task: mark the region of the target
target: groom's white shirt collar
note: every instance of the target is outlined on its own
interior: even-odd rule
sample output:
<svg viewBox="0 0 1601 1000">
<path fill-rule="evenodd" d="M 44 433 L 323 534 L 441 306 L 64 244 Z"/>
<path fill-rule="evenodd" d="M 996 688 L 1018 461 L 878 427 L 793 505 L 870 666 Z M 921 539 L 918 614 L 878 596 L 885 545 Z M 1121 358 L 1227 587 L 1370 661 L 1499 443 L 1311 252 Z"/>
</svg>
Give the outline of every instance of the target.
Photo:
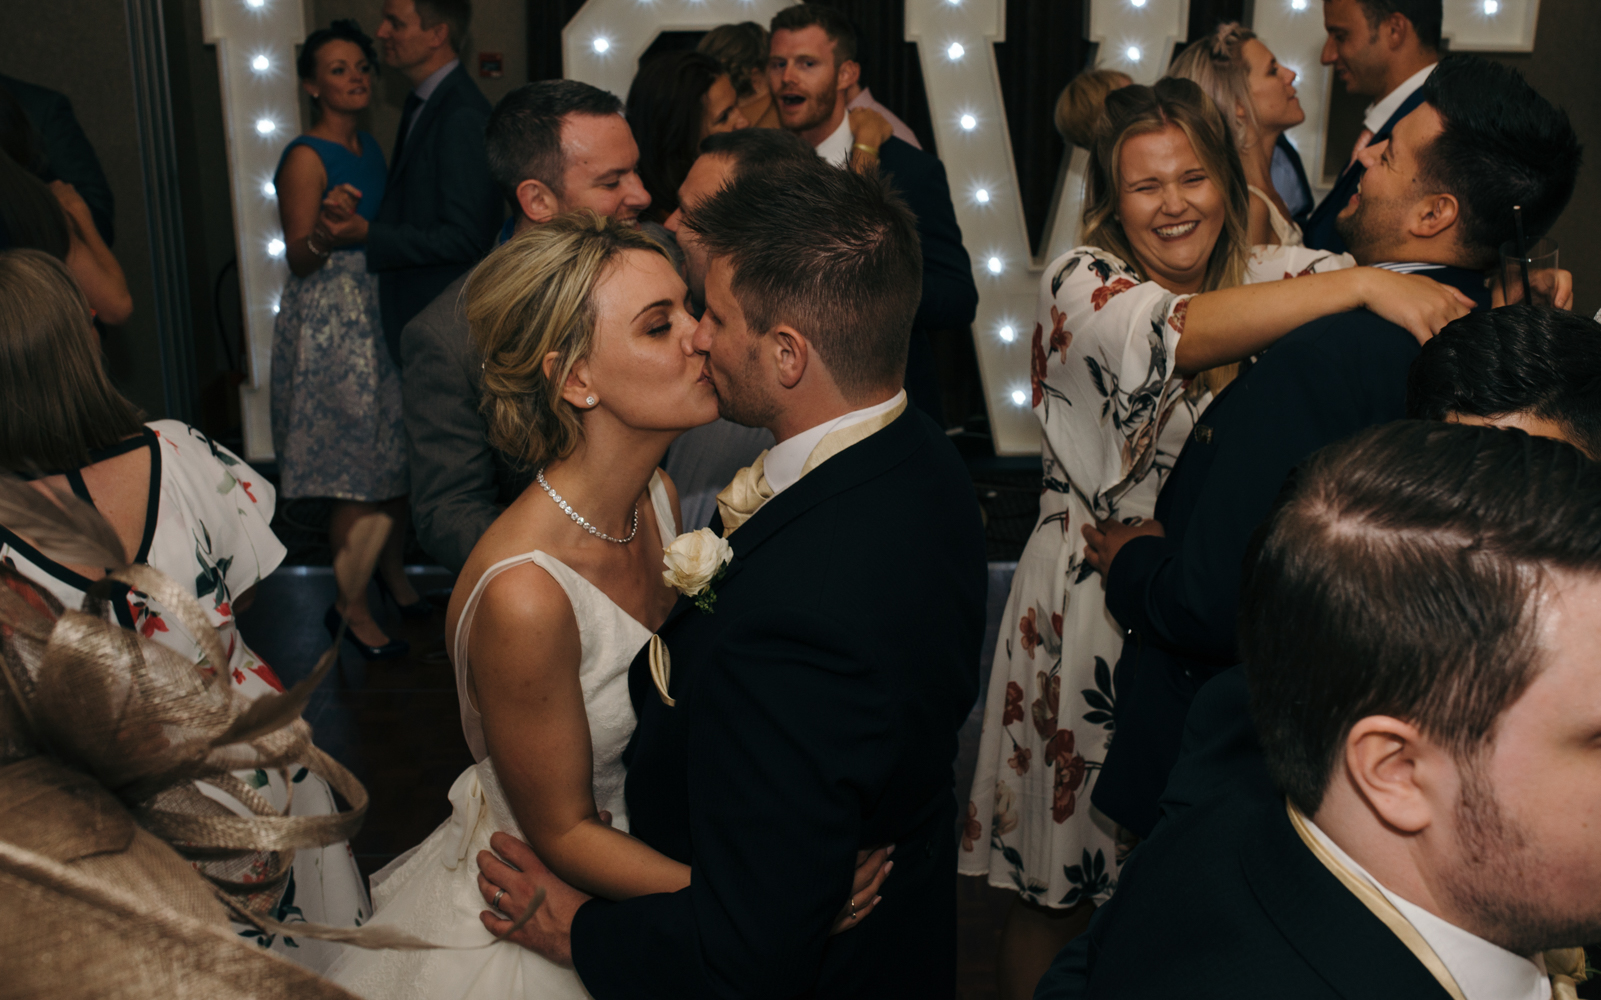
<svg viewBox="0 0 1601 1000">
<path fill-rule="evenodd" d="M 883 403 L 850 412 L 800 433 L 772 447 L 764 460 L 764 476 L 775 496 L 801 479 L 803 466 L 817 445 L 829 433 L 864 421 L 889 411 L 906 398 L 904 389 Z"/>
<path fill-rule="evenodd" d="M 1543 955 L 1534 960 L 1517 955 L 1468 932 L 1393 893 L 1370 874 L 1309 818 L 1305 825 L 1319 841 L 1354 873 L 1368 882 L 1390 901 L 1434 951 L 1460 987 L 1466 1000 L 1551 1000 L 1552 986 L 1543 965 Z"/>
</svg>

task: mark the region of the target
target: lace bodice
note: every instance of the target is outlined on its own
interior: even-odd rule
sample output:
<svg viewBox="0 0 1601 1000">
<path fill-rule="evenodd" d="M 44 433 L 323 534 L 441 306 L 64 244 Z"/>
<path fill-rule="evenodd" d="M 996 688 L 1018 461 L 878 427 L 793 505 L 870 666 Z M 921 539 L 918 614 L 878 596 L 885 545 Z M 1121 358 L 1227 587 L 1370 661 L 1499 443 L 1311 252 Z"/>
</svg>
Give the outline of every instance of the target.
<svg viewBox="0 0 1601 1000">
<path fill-rule="evenodd" d="M 460 616 L 452 648 L 464 734 L 476 761 L 483 763 L 488 756 L 483 734 L 481 715 L 469 700 L 467 683 L 468 643 L 473 618 L 486 586 L 504 570 L 529 563 L 537 564 L 556 580 L 571 603 L 579 631 L 581 651 L 579 675 L 591 735 L 593 792 L 597 808 L 612 812 L 614 826 L 627 830 L 623 790 L 626 773 L 621 758 L 636 723 L 628 691 L 628 669 L 637 652 L 650 640 L 650 631 L 581 575 L 547 553 L 537 550 L 501 560 L 485 571 L 475 585 Z M 649 494 L 662 537 L 668 541 L 678 533 L 664 484 L 659 472 L 651 480 Z M 508 812 L 502 819 L 511 819 L 501 789 L 495 788 L 488 797 L 492 810 Z"/>
</svg>

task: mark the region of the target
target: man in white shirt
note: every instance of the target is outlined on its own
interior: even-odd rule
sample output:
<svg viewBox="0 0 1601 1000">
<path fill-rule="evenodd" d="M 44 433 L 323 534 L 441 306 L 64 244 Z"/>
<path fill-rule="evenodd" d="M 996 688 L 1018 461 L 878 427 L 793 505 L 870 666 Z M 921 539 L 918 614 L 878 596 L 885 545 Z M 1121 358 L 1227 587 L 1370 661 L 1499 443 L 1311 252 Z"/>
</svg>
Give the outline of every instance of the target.
<svg viewBox="0 0 1601 1000">
<path fill-rule="evenodd" d="M 977 292 L 971 265 L 955 216 L 944 168 L 939 160 L 892 135 L 875 146 L 854 134 L 844 95 L 859 81 L 854 27 L 839 11 L 813 4 L 797 4 L 780 11 L 772 18 L 768 80 L 784 128 L 801 136 L 826 162 L 865 173 L 877 169 L 892 178 L 893 186 L 916 217 L 924 265 L 923 290 L 911 335 L 905 385 L 914 403 L 944 426 L 950 426 L 944 415 L 929 333 L 964 330 L 976 314 Z M 966 415 L 952 414 L 952 424 Z"/>
<path fill-rule="evenodd" d="M 1342 173 L 1334 188 L 1308 219 L 1304 227 L 1308 246 L 1339 253 L 1346 249 L 1334 228 L 1334 219 L 1349 201 L 1364 170 L 1358 155 L 1371 144 L 1384 141 L 1395 124 L 1416 107 L 1417 92 L 1438 63 L 1443 14 L 1442 0 L 1324 0 L 1324 19 L 1327 37 L 1320 61 L 1334 70 L 1350 94 L 1368 96 L 1372 101 L 1365 114 L 1364 127 L 1348 156 Z"/>
<path fill-rule="evenodd" d="M 1089 996 L 1456 998 L 1460 1000 L 1546 1000 L 1583 961 L 1570 950 L 1601 935 L 1601 753 L 1601 469 L 1571 444 L 1502 428 L 1405 420 L 1370 429 L 1313 455 L 1261 529 L 1247 558 L 1239 627 L 1253 714 L 1277 797 L 1246 781 L 1167 824 L 1131 858 L 1105 919 L 1092 932 Z M 1163 962 L 1149 961 L 1149 942 L 1164 941 Z"/>
</svg>

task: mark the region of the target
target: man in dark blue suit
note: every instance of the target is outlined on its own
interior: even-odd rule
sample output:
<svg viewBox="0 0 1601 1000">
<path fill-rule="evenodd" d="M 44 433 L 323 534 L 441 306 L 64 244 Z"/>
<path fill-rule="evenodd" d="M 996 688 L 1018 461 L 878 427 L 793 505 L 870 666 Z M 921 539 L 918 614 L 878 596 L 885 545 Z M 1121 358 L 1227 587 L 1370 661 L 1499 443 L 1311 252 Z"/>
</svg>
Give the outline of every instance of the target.
<svg viewBox="0 0 1601 1000">
<path fill-rule="evenodd" d="M 72 185 L 88 206 L 96 228 L 108 246 L 112 245 L 114 234 L 114 196 L 94 149 L 76 118 L 67 95 L 42 86 L 0 74 L 0 88 L 9 91 L 42 141 L 46 170 L 42 179 L 62 181 Z M 32 170 L 36 165 L 22 164 Z"/>
<path fill-rule="evenodd" d="M 1364 431 L 1309 458 L 1246 552 L 1239 641 L 1269 782 L 1236 785 L 1179 815 L 1130 857 L 1116 894 L 1087 933 L 1084 996 L 1118 998 L 1413 1000 L 1417 998 L 1570 996 L 1586 962 L 1571 950 L 1601 934 L 1601 856 L 1586 820 L 1601 811 L 1601 795 L 1563 793 L 1601 777 L 1601 759 L 1583 751 L 1601 720 L 1593 694 L 1601 674 L 1596 611 L 1601 608 L 1601 468 L 1571 445 L 1514 430 L 1404 420 Z M 1054 969 L 1035 996 L 1061 997 Z M 1151 942 L 1162 941 L 1162 959 L 1151 961 Z"/>
<path fill-rule="evenodd" d="M 704 601 L 680 600 L 656 640 L 634 661 L 629 684 L 639 725 L 627 751 L 629 832 L 692 869 L 688 889 L 616 902 L 589 900 L 550 877 L 518 843 L 498 834 L 493 843 L 521 872 L 479 855 L 487 902 L 503 887 L 502 910 L 519 912 L 541 885 L 548 901 L 513 938 L 559 960 L 569 957 L 590 995 L 615 998 L 954 997 L 956 944 L 953 768 L 957 733 L 976 695 L 986 584 L 983 531 L 965 467 L 940 427 L 907 402 L 901 382 L 921 271 L 914 220 L 883 180 L 811 162 L 746 174 L 687 213 L 709 259 L 705 311 L 696 338 L 725 417 L 770 428 L 778 443 L 723 491 L 711 530 L 726 533 L 733 558 Z M 867 918 L 832 937 L 859 849 L 896 846 L 880 900 Z M 485 920 L 498 933 L 511 924 Z"/>
<path fill-rule="evenodd" d="M 967 328 L 976 314 L 978 295 L 971 265 L 955 215 L 944 167 L 938 159 L 893 136 L 876 146 L 856 140 L 844 94 L 857 83 L 861 69 L 856 61 L 856 33 L 848 18 L 834 9 L 813 4 L 798 4 L 780 11 L 770 22 L 772 36 L 768 80 L 783 126 L 811 144 L 826 162 L 861 171 L 877 168 L 887 175 L 916 218 L 923 257 L 923 290 L 910 337 L 906 387 L 914 403 L 943 425 L 944 417 L 929 333 Z"/>
<path fill-rule="evenodd" d="M 469 0 L 385 0 L 383 22 L 377 33 L 387 65 L 401 70 L 415 85 L 406 100 L 389 165 L 388 183 L 377 217 L 369 224 L 350 210 L 359 193 L 336 190 L 325 203 L 316 240 L 325 247 L 364 242 L 369 270 L 379 275 L 380 310 L 387 344 L 400 364 L 400 336 L 405 325 L 491 248 L 505 212 L 485 156 L 485 128 L 492 109 L 459 61 L 458 50 L 470 19 Z"/>
<path fill-rule="evenodd" d="M 1148 835 L 1157 820 L 1159 797 L 1176 758 L 1186 711 L 1200 683 L 1236 663 L 1235 624 L 1241 561 L 1250 534 L 1262 520 L 1290 470 L 1317 448 L 1369 426 L 1404 417 L 1406 376 L 1420 346 L 1407 332 L 1364 310 L 1324 318 L 1287 334 L 1226 390 L 1204 414 L 1158 498 L 1155 520 L 1138 526 L 1106 523 L 1087 532 L 1092 563 L 1106 575 L 1108 609 L 1131 634 L 1119 663 L 1117 728 L 1091 799 L 1097 807 L 1140 836 Z M 1423 104 L 1398 124 L 1389 140 L 1363 150 L 1366 171 L 1352 205 L 1342 214 L 1341 228 L 1359 263 L 1426 274 L 1488 305 L 1483 272 L 1496 261 L 1496 248 L 1513 234 L 1512 207 L 1521 204 L 1530 233 L 1543 233 L 1553 224 L 1572 194 L 1581 149 L 1565 115 L 1537 94 L 1511 69 L 1472 56 L 1443 61 L 1423 89 Z"/>
<path fill-rule="evenodd" d="M 1335 223 L 1355 192 L 1365 168 L 1359 154 L 1368 146 L 1386 141 L 1396 124 L 1416 108 L 1421 99 L 1419 89 L 1437 63 L 1443 16 L 1442 0 L 1324 0 L 1324 19 L 1328 36 L 1320 59 L 1324 65 L 1332 66 L 1348 92 L 1373 99 L 1365 114 L 1364 127 L 1333 189 L 1302 224 L 1308 247 L 1343 253 L 1348 249 Z M 1327 155 L 1331 158 L 1344 154 L 1332 150 Z"/>
</svg>

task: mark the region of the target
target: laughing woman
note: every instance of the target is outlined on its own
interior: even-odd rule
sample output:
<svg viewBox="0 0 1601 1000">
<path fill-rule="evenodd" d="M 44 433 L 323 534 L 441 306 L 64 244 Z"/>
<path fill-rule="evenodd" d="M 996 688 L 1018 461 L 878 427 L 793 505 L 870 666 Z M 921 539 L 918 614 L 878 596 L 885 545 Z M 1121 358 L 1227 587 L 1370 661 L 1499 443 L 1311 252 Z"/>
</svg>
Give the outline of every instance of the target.
<svg viewBox="0 0 1601 1000">
<path fill-rule="evenodd" d="M 1189 80 L 1168 79 L 1109 93 L 1091 165 L 1083 228 L 1085 243 L 1046 267 L 1032 344 L 1033 410 L 1042 425 L 1044 482 L 1039 519 L 1016 569 L 991 672 L 979 758 L 961 845 L 959 870 L 1019 892 L 1002 934 L 1000 997 L 1027 998 L 1054 955 L 1116 887 L 1118 830 L 1087 801 L 1111 732 L 1115 697 L 1111 669 L 1124 638 L 1107 611 L 1099 582 L 1082 559 L 1080 527 L 1106 518 L 1133 519 L 1151 516 L 1160 484 L 1201 411 L 1238 364 L 1306 321 L 1346 310 L 1368 307 L 1424 339 L 1469 308 L 1455 292 L 1425 278 L 1354 266 L 1351 258 L 1294 247 L 1249 247 L 1246 181 L 1228 129 L 1211 99 Z"/>
</svg>

